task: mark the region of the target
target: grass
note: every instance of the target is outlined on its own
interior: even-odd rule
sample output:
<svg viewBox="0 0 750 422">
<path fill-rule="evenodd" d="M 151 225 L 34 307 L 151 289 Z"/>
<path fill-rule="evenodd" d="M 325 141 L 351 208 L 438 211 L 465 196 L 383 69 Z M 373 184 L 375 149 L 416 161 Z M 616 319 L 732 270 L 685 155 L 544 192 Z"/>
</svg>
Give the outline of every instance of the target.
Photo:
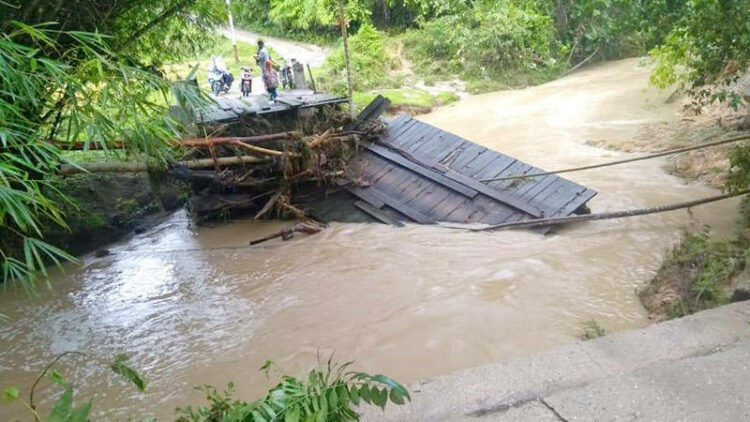
<svg viewBox="0 0 750 422">
<path fill-rule="evenodd" d="M 397 89 L 376 90 L 367 92 L 354 92 L 354 101 L 356 110 L 361 110 L 377 96 L 382 95 L 392 101 L 391 109 L 406 109 L 412 112 L 428 112 L 435 107 L 452 103 L 460 99 L 457 94 L 447 92 L 434 95 L 428 92 L 411 88 L 401 88 Z"/>
<path fill-rule="evenodd" d="M 639 294 L 644 306 L 653 314 L 663 316 L 669 319 L 685 316 L 693 313 L 723 305 L 729 302 L 735 276 L 744 269 L 750 246 L 747 239 L 742 238 L 732 241 L 712 241 L 706 231 L 686 231 L 681 240 L 669 253 L 656 275 Z"/>
<path fill-rule="evenodd" d="M 581 339 L 585 341 L 605 336 L 606 335 L 606 331 L 596 320 L 592 319 L 585 322 L 584 325 L 584 331 L 582 335 L 581 334 Z"/>
</svg>

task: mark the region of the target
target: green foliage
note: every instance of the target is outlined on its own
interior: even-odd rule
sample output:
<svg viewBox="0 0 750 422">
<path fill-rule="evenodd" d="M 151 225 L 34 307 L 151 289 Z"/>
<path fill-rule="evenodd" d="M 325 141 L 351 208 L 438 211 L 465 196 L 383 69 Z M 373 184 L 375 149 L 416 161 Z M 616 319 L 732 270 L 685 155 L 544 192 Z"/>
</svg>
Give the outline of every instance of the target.
<svg viewBox="0 0 750 422">
<path fill-rule="evenodd" d="M 3 398 L 8 401 L 19 401 L 28 411 L 36 422 L 88 422 L 91 405 L 90 401 L 75 407 L 73 385 L 66 382 L 60 373 L 52 369 L 62 358 L 72 355 L 84 355 L 78 352 L 64 352 L 53 359 L 42 371 L 31 386 L 28 401 L 20 400 L 20 390 L 16 387 L 8 387 L 3 389 Z M 42 418 L 38 411 L 34 399 L 34 394 L 40 382 L 47 374 L 52 383 L 62 388 L 63 392 L 59 399 L 54 403 L 50 412 L 46 418 Z M 142 393 L 145 389 L 145 383 L 139 373 L 127 365 L 128 356 L 119 354 L 109 366 L 116 373 L 135 385 Z"/>
<path fill-rule="evenodd" d="M 582 335 L 581 334 L 581 339 L 585 341 L 605 336 L 606 335 L 606 331 L 596 320 L 592 319 L 584 323 L 584 331 Z"/>
<path fill-rule="evenodd" d="M 529 7 L 506 1 L 494 2 L 479 2 L 471 9 L 459 14 L 447 15 L 422 23 L 420 29 L 405 34 L 405 43 L 409 57 L 422 74 L 459 74 L 468 79 L 493 79 L 514 74 L 526 74 L 532 79 L 559 68 L 559 62 L 555 57 L 559 47 L 553 22 L 550 17 Z"/>
<path fill-rule="evenodd" d="M 128 365 L 130 357 L 124 354 L 119 354 L 110 365 L 110 369 L 115 373 L 123 377 L 135 386 L 139 391 L 144 392 L 146 388 L 146 381 L 138 372 Z"/>
<path fill-rule="evenodd" d="M 377 90 L 366 92 L 354 92 L 354 98 L 355 106 L 359 111 L 365 107 L 379 95 L 382 95 L 391 101 L 391 107 L 396 108 L 407 108 L 421 109 L 424 113 L 430 110 L 435 106 L 441 104 L 440 98 L 421 90 L 406 88 L 399 89 Z M 450 93 L 441 97 L 447 102 L 455 101 Z"/>
<path fill-rule="evenodd" d="M 154 165 L 160 165 L 171 157 L 165 141 L 179 135 L 180 126 L 166 111 L 174 95 L 188 108 L 206 102 L 206 97 L 187 82 L 168 82 L 152 69 L 135 64 L 144 55 L 128 56 L 120 51 L 127 51 L 129 46 L 121 44 L 116 48 L 112 48 L 112 39 L 99 33 L 58 30 L 59 24 L 46 23 L 31 25 L 7 19 L 5 14 L 2 21 L 3 31 L 0 37 L 0 178 L 0 281 L 17 282 L 29 290 L 38 272 L 44 275 L 46 265 L 72 259 L 70 255 L 44 241 L 42 227 L 49 224 L 66 227 L 65 217 L 60 210 L 60 202 L 50 200 L 48 193 L 56 191 L 49 178 L 65 160 L 56 143 L 79 142 L 105 144 L 119 140 L 125 141 L 127 154 L 140 154 L 151 158 Z M 76 21 L 65 24 L 74 27 L 85 23 Z M 114 27 L 125 25 L 124 21 L 110 24 Z M 62 202 L 66 201 L 65 194 L 59 192 Z"/>
<path fill-rule="evenodd" d="M 676 272 L 682 283 L 680 287 L 680 299 L 673 303 L 667 314 L 671 318 L 679 317 L 728 303 L 729 297 L 726 288 L 730 283 L 732 277 L 742 270 L 744 265 L 744 247 L 740 244 L 725 242 L 711 242 L 708 234 L 705 230 L 697 232 L 686 232 L 678 246 L 673 249 L 665 262 L 662 271 Z"/>
<path fill-rule="evenodd" d="M 360 0 L 270 0 L 270 7 L 269 16 L 274 22 L 301 29 L 306 29 L 317 27 L 333 25 L 339 25 L 339 13 L 340 1 L 343 1 L 346 9 L 347 19 L 359 21 L 370 15 L 367 2 Z"/>
<path fill-rule="evenodd" d="M 386 35 L 369 24 L 365 24 L 360 27 L 358 32 L 349 39 L 350 55 L 353 89 L 357 91 L 366 91 L 377 88 L 382 89 L 399 85 L 399 79 L 389 76 L 389 62 L 385 49 Z M 346 84 L 345 61 L 343 43 L 340 43 L 327 59 L 320 73 L 316 76 L 316 80 L 322 88 L 338 93 L 346 93 Z"/>
<path fill-rule="evenodd" d="M 446 105 L 460 100 L 460 97 L 456 94 L 452 92 L 442 92 L 437 95 L 437 102 L 441 105 Z"/>
<path fill-rule="evenodd" d="M 703 106 L 717 101 L 725 102 L 735 110 L 739 105 L 742 97 L 730 88 L 740 75 L 745 72 L 750 64 L 750 22 L 747 18 L 750 7 L 750 0 L 689 0 L 684 7 L 683 13 L 669 33 L 664 44 L 652 50 L 651 54 L 657 64 L 651 78 L 653 84 L 662 88 L 677 84 L 688 92 L 693 100 L 691 108 L 698 112 Z"/>
<path fill-rule="evenodd" d="M 355 408 L 362 403 L 373 405 L 384 409 L 389 401 L 394 404 L 403 405 L 410 397 L 408 391 L 400 384 L 388 377 L 355 372 L 345 372 L 351 363 L 340 365 L 332 365 L 330 359 L 325 369 L 313 369 L 308 375 L 306 381 L 289 376 L 282 376 L 280 383 L 270 391 L 266 397 L 253 403 L 246 403 L 234 397 L 234 386 L 231 382 L 223 393 L 219 393 L 214 387 L 206 386 L 198 388 L 206 394 L 209 406 L 189 407 L 177 410 L 181 415 L 176 422 L 212 422 L 216 421 L 229 422 L 268 422 L 273 421 L 296 422 L 300 421 L 331 422 L 360 420 Z M 261 368 L 267 371 L 273 364 L 268 362 Z"/>
<path fill-rule="evenodd" d="M 731 191 L 735 192 L 743 190 L 750 186 L 750 149 L 746 146 L 735 146 L 730 155 L 729 176 L 727 180 L 727 188 Z"/>
</svg>

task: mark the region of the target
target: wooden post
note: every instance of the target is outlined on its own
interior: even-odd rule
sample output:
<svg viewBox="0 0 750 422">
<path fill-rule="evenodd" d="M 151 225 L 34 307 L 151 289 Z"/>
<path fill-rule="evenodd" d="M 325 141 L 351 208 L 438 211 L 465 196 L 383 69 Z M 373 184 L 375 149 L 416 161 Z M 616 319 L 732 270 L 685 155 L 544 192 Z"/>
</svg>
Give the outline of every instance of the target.
<svg viewBox="0 0 750 422">
<path fill-rule="evenodd" d="M 314 93 L 317 93 L 317 91 L 314 77 L 310 67 L 309 62 L 307 65 L 307 69 L 310 77 L 311 83 L 313 90 Z"/>
<path fill-rule="evenodd" d="M 226 0 L 228 15 L 228 22 L 230 29 L 232 40 L 235 62 L 239 65 L 239 57 L 237 44 L 237 40 L 234 27 L 233 18 L 231 10 L 231 0 Z"/>
</svg>

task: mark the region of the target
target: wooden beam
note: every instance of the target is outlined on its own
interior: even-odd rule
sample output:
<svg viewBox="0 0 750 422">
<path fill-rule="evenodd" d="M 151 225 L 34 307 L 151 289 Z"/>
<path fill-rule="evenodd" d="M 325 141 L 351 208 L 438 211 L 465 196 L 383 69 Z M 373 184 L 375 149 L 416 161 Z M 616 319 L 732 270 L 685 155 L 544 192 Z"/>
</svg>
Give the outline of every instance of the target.
<svg viewBox="0 0 750 422">
<path fill-rule="evenodd" d="M 473 198 L 477 196 L 478 192 L 475 188 L 466 186 L 458 182 L 431 168 L 425 167 L 421 163 L 413 161 L 405 157 L 400 154 L 389 149 L 378 145 L 370 145 L 365 148 L 371 152 L 385 159 L 395 163 L 407 169 L 425 177 L 443 186 L 469 198 Z"/>
</svg>

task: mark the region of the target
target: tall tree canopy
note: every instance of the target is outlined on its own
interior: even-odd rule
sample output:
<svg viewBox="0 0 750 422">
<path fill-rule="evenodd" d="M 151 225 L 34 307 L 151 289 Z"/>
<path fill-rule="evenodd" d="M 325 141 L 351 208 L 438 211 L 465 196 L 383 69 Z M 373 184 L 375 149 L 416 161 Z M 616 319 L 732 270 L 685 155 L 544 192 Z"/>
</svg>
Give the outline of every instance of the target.
<svg viewBox="0 0 750 422">
<path fill-rule="evenodd" d="M 166 113 L 174 94 L 188 105 L 204 101 L 203 96 L 190 83 L 165 81 L 156 68 L 160 61 L 178 57 L 200 48 L 223 20 L 225 11 L 223 3 L 210 0 L 174 0 L 170 2 L 154 2 L 150 0 L 2 0 L 0 6 L 0 219 L 0 281 L 22 281 L 24 286 L 51 261 L 71 258 L 62 251 L 43 241 L 43 227 L 52 224 L 66 226 L 58 204 L 48 198 L 54 188 L 49 179 L 64 160 L 59 145 L 75 141 L 103 144 L 113 141 L 124 141 L 129 152 L 158 160 L 166 160 L 168 153 L 164 141 L 179 134 L 179 125 Z"/>
</svg>

